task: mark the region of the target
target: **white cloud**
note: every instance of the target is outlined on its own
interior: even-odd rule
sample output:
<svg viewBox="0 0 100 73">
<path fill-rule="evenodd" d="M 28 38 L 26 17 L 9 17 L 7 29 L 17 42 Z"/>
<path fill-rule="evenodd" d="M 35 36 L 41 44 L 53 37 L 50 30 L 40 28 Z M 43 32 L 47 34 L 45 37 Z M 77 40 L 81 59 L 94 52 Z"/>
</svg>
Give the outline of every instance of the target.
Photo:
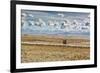
<svg viewBox="0 0 100 73">
<path fill-rule="evenodd" d="M 64 14 L 60 13 L 58 13 L 58 16 L 64 17 Z"/>
</svg>

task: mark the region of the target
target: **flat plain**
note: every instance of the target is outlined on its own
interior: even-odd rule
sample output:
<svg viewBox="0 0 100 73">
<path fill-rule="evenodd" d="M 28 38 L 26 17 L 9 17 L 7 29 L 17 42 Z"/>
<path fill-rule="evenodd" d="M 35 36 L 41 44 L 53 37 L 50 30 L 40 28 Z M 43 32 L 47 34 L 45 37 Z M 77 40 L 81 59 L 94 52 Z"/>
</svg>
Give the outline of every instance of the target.
<svg viewBox="0 0 100 73">
<path fill-rule="evenodd" d="M 60 36 L 50 36 L 44 35 L 46 36 L 42 35 L 44 36 L 40 35 L 22 35 L 21 40 L 21 62 L 23 63 L 38 62 L 45 62 L 60 61 L 67 61 L 82 60 L 89 60 L 90 58 L 90 43 L 89 39 L 85 38 L 81 36 L 64 37 Z"/>
</svg>

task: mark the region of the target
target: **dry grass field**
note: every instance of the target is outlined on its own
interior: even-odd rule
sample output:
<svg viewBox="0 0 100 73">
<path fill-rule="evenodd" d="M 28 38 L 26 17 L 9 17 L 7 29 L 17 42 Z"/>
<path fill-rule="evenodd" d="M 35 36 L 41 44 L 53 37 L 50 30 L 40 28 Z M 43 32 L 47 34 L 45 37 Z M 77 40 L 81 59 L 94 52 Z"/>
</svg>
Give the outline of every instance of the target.
<svg viewBox="0 0 100 73">
<path fill-rule="evenodd" d="M 43 42 L 41 43 L 45 42 L 49 44 L 47 45 L 43 44 L 32 44 L 22 43 L 21 46 L 21 62 L 24 63 L 37 62 L 41 62 L 56 61 L 64 61 L 79 60 L 86 60 L 90 59 L 90 53 L 89 40 L 84 38 L 82 39 L 78 37 L 63 37 L 63 38 L 59 36 L 60 37 L 50 36 L 31 36 L 26 35 L 22 36 L 22 42 L 35 42 L 33 43 Z M 66 46 L 67 44 L 76 45 L 80 45 L 80 46 L 76 47 L 78 46 Z M 48 45 L 50 44 L 52 43 L 55 44 L 62 44 L 62 45 Z M 63 41 L 64 40 L 68 41 L 67 42 L 67 43 L 63 45 Z M 82 47 L 81 45 L 83 45 Z M 84 48 L 84 44 L 85 46 Z"/>
</svg>

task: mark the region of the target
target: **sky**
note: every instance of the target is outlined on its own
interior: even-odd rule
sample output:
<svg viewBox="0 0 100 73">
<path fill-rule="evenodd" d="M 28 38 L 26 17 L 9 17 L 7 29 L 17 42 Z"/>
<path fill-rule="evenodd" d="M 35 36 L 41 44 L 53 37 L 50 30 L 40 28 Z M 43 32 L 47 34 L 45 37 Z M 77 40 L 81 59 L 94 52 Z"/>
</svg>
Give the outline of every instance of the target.
<svg viewBox="0 0 100 73">
<path fill-rule="evenodd" d="M 86 34 L 88 33 L 89 35 L 90 31 L 90 13 L 80 12 L 68 12 L 52 11 L 45 11 L 29 10 L 21 10 L 21 19 L 22 31 L 23 35 L 24 33 L 29 34 L 61 34 L 65 35 L 69 33 L 70 34 L 83 34 L 83 36 L 86 32 Z"/>
</svg>

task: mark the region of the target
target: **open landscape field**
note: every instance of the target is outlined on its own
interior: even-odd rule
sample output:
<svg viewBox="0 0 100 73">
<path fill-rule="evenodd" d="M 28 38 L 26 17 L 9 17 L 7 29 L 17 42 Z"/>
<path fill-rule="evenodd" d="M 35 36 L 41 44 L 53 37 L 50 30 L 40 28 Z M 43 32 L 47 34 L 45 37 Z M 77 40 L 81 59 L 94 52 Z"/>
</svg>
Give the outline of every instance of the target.
<svg viewBox="0 0 100 73">
<path fill-rule="evenodd" d="M 23 35 L 21 39 L 22 43 L 21 41 L 21 62 L 23 63 L 38 62 L 58 61 L 64 61 L 79 60 L 86 60 L 90 59 L 90 46 L 89 39 L 83 37 L 79 37 L 75 36 L 73 37 L 69 36 L 71 37 L 54 36 L 42 36 L 38 35 L 40 36 L 33 35 L 35 36 L 29 35 Z"/>
</svg>

